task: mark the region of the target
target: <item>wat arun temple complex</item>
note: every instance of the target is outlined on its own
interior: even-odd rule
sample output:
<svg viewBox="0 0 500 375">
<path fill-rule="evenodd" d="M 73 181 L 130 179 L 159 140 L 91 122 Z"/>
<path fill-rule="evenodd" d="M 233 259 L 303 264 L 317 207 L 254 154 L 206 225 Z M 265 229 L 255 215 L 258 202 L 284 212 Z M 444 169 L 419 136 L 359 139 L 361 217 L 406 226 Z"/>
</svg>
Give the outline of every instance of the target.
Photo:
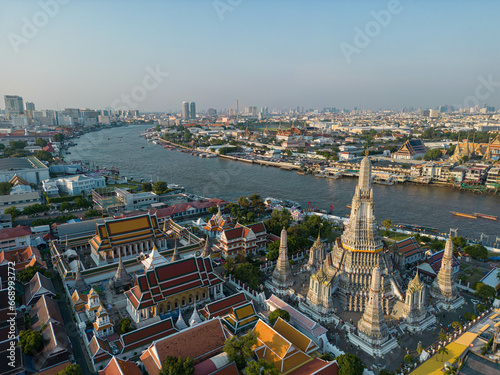
<svg viewBox="0 0 500 375">
<path fill-rule="evenodd" d="M 310 273 L 308 290 L 305 297 L 299 300 L 299 309 L 318 322 L 338 324 L 347 331 L 350 342 L 372 356 L 381 357 L 398 347 L 394 325 L 390 331 L 387 321 L 391 317 L 398 316 L 398 329 L 413 332 L 421 332 L 436 323 L 436 310 L 448 310 L 455 309 L 463 304 L 464 300 L 458 293 L 452 274 L 453 254 L 453 244 L 451 238 L 447 240 L 440 269 L 430 289 L 421 281 L 418 271 L 405 290 L 402 289 L 404 272 L 397 267 L 393 254 L 384 242 L 379 234 L 374 212 L 374 202 L 371 184 L 371 162 L 367 156 L 361 162 L 358 182 L 352 202 L 350 216 L 343 233 L 328 251 L 319 236 L 310 250 L 307 268 Z M 344 312 L 354 316 L 361 316 L 357 324 L 351 318 L 348 322 L 341 318 Z M 280 285 L 285 285 L 290 274 L 279 275 Z"/>
</svg>

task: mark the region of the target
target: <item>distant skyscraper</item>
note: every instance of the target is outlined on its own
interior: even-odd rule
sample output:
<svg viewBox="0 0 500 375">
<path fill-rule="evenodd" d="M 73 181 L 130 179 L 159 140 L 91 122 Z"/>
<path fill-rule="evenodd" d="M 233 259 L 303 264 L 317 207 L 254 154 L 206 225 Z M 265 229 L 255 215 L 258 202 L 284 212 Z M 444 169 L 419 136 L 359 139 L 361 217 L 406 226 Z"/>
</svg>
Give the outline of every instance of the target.
<svg viewBox="0 0 500 375">
<path fill-rule="evenodd" d="M 14 95 L 5 95 L 4 98 L 5 102 L 6 114 L 7 118 L 12 119 L 12 117 L 14 117 L 19 116 L 24 114 L 24 108 L 23 101 L 22 97 Z"/>
<path fill-rule="evenodd" d="M 25 109 L 28 111 L 34 111 L 35 109 L 35 104 L 32 102 L 26 102 L 25 105 Z"/>
<path fill-rule="evenodd" d="M 189 103 L 190 102 L 184 101 L 182 103 L 182 116 L 184 119 L 188 119 L 190 118 Z"/>
<path fill-rule="evenodd" d="M 196 119 L 196 109 L 195 102 L 191 102 L 190 105 L 190 112 L 189 110 L 190 118 L 192 119 Z"/>
</svg>

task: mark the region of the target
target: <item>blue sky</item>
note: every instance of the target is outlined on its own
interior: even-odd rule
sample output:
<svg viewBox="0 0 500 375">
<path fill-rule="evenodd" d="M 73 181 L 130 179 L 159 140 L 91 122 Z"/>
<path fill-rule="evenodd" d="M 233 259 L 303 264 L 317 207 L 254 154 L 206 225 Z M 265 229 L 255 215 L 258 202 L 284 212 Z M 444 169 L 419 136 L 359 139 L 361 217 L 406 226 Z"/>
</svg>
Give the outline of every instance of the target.
<svg viewBox="0 0 500 375">
<path fill-rule="evenodd" d="M 146 111 L 166 111 L 180 109 L 182 100 L 196 101 L 198 109 L 233 107 L 238 97 L 241 105 L 280 109 L 301 106 L 308 108 L 336 107 L 341 108 L 395 109 L 403 107 L 433 107 L 445 104 L 462 104 L 468 96 L 473 95 L 481 76 L 500 83 L 500 21 L 500 1 L 400 1 L 387 24 L 376 26 L 373 12 L 389 12 L 391 1 L 262 1 L 258 0 L 140 1 L 65 1 L 62 5 L 56 0 L 26 1 L 2 0 L 0 7 L 0 95 L 14 94 L 35 102 L 37 109 L 73 107 L 105 108 L 135 90 L 142 95 L 134 103 L 134 109 Z M 153 89 L 141 89 L 149 67 L 168 73 Z M 371 27 L 372 34 L 366 47 L 355 43 L 356 29 L 365 31 Z M 500 86 L 483 102 L 500 107 Z M 32 36 L 22 29 L 27 21 L 38 23 Z M 358 49 L 346 59 L 341 47 L 342 43 Z M 42 5 L 55 3 L 59 8 L 48 16 Z"/>
</svg>

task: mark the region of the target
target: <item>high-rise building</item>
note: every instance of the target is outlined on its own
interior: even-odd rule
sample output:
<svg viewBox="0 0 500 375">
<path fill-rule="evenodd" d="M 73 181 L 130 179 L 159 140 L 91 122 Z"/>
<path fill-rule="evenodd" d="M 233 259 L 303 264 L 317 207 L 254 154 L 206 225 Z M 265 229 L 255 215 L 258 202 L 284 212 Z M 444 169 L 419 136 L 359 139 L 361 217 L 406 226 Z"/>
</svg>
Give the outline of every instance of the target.
<svg viewBox="0 0 500 375">
<path fill-rule="evenodd" d="M 28 111 L 34 111 L 35 109 L 35 104 L 32 102 L 26 102 L 25 105 L 25 109 Z"/>
<path fill-rule="evenodd" d="M 12 119 L 13 117 L 17 117 L 23 115 L 24 113 L 24 108 L 23 101 L 22 97 L 14 95 L 5 95 L 4 97 L 5 103 L 6 115 L 8 119 Z"/>
<path fill-rule="evenodd" d="M 207 112 L 209 116 L 217 116 L 217 110 L 213 108 L 209 108 Z"/>
<path fill-rule="evenodd" d="M 195 102 L 191 102 L 190 105 L 190 118 L 192 119 L 196 119 L 196 109 Z"/>
<path fill-rule="evenodd" d="M 182 115 L 183 119 L 188 119 L 190 118 L 189 103 L 190 102 L 184 101 L 182 103 Z"/>
</svg>

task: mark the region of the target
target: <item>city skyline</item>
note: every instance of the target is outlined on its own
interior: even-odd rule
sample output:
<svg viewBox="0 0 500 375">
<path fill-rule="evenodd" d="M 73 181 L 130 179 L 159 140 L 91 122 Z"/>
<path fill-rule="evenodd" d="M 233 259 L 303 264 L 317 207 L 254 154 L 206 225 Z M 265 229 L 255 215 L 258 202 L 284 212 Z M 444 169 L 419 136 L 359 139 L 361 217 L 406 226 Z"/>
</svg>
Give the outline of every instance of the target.
<svg viewBox="0 0 500 375">
<path fill-rule="evenodd" d="M 246 106 L 267 107 L 271 110 L 296 107 L 317 108 L 329 107 L 370 109 L 431 108 L 441 105 L 472 106 L 477 103 L 499 107 L 500 77 L 496 63 L 500 56 L 494 39 L 500 29 L 495 19 L 499 5 L 493 2 L 414 2 L 404 1 L 308 3 L 276 1 L 272 3 L 224 1 L 200 3 L 168 2 L 128 2 L 124 8 L 112 3 L 80 3 L 47 0 L 38 2 L 2 2 L 1 45 L 4 55 L 0 67 L 6 73 L 2 79 L 2 95 L 18 95 L 42 109 L 123 107 L 148 112 L 180 111 L 182 100 L 195 101 L 199 110 L 236 108 L 238 98 L 241 110 Z M 133 98 L 127 103 L 123 96 Z"/>
</svg>

